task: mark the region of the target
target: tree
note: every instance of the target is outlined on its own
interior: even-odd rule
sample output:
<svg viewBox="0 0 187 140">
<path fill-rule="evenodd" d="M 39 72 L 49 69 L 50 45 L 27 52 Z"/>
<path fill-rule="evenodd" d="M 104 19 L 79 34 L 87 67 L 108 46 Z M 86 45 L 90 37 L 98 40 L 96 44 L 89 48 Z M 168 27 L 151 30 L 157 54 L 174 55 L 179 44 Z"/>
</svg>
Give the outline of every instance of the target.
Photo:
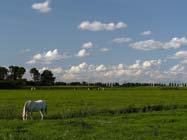
<svg viewBox="0 0 187 140">
<path fill-rule="evenodd" d="M 24 67 L 12 66 L 10 66 L 9 69 L 10 74 L 8 79 L 13 80 L 22 79 L 22 78 L 26 71 Z"/>
<path fill-rule="evenodd" d="M 40 75 L 39 71 L 35 68 L 31 68 L 30 71 L 31 76 L 34 82 L 39 82 L 40 80 Z"/>
<path fill-rule="evenodd" d="M 53 85 L 55 80 L 55 77 L 53 77 L 53 73 L 49 70 L 44 70 L 42 74 L 41 75 L 41 83 L 44 85 Z"/>
<path fill-rule="evenodd" d="M 17 75 L 19 67 L 17 66 L 9 66 L 9 73 L 10 71 L 9 79 L 12 80 L 17 80 L 18 75 L 17 77 Z"/>
<path fill-rule="evenodd" d="M 24 67 L 19 67 L 18 71 L 17 76 L 18 79 L 22 79 L 22 78 L 26 71 Z"/>
<path fill-rule="evenodd" d="M 5 80 L 7 78 L 8 74 L 8 69 L 4 67 L 0 67 L 0 80 Z"/>
</svg>

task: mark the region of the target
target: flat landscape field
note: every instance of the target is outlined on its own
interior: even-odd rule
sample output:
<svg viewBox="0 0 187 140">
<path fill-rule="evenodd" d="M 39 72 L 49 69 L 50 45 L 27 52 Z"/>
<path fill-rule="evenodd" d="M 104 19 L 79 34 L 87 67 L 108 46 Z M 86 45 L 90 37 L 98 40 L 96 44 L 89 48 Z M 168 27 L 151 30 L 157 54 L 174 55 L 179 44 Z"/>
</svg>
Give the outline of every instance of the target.
<svg viewBox="0 0 187 140">
<path fill-rule="evenodd" d="M 187 139 L 187 89 L 179 88 L 181 89 L 165 89 L 145 87 L 143 88 L 112 88 L 98 91 L 94 90 L 37 90 L 33 91 L 29 90 L 0 90 L 0 140 L 89 140 L 135 140 L 183 140 Z M 46 100 L 48 105 L 48 110 L 47 115 L 43 121 L 40 121 L 40 117 L 39 113 L 34 113 L 33 116 L 34 120 L 22 121 L 21 115 L 24 103 L 28 100 L 40 100 L 38 99 Z"/>
</svg>

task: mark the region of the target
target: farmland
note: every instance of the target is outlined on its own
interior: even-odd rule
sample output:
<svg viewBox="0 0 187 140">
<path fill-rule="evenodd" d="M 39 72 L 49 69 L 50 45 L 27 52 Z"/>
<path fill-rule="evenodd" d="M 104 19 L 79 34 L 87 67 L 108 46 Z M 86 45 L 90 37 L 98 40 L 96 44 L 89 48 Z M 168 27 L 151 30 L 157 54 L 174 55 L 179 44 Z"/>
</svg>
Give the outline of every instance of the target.
<svg viewBox="0 0 187 140">
<path fill-rule="evenodd" d="M 112 139 L 139 140 L 162 139 L 166 140 L 177 139 L 187 139 L 187 126 L 185 125 L 187 120 L 187 89 L 165 89 L 144 87 L 146 88 L 121 88 L 117 89 L 113 88 L 99 91 L 95 90 L 48 90 L 38 90 L 34 91 L 28 90 L 0 90 L 0 139 L 5 140 L 34 140 L 38 139 L 43 140 L 79 140 L 94 139 L 99 140 Z M 23 122 L 21 116 L 23 105 L 26 100 L 37 100 L 40 99 L 46 100 L 48 104 L 48 111 L 46 119 L 43 121 L 39 121 L 39 113 L 34 113 L 34 119 L 32 122 L 31 120 Z"/>
</svg>

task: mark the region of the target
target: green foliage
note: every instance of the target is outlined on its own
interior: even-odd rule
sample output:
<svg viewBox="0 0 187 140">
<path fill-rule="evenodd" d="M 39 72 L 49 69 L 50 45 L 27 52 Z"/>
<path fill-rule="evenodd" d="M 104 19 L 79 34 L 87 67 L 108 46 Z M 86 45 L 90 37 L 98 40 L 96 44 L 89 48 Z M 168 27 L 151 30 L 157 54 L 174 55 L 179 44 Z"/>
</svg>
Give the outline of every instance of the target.
<svg viewBox="0 0 187 140">
<path fill-rule="evenodd" d="M 8 69 L 5 67 L 0 67 L 0 80 L 5 80 L 7 78 L 8 74 Z"/>
<path fill-rule="evenodd" d="M 9 67 L 10 74 L 8 78 L 8 79 L 13 80 L 22 79 L 23 76 L 26 71 L 24 67 L 12 66 Z"/>
<path fill-rule="evenodd" d="M 40 75 L 39 71 L 35 68 L 31 68 L 30 71 L 31 76 L 34 82 L 39 82 L 40 80 Z"/>
<path fill-rule="evenodd" d="M 49 70 L 44 70 L 41 75 L 41 81 L 42 85 L 49 85 L 49 86 L 54 84 L 55 78 L 53 75 L 53 73 Z"/>
<path fill-rule="evenodd" d="M 27 84 L 26 80 L 22 79 L 14 81 L 2 80 L 0 82 L 0 89 L 20 89 L 24 87 L 25 85 L 26 87 L 26 82 Z"/>
</svg>

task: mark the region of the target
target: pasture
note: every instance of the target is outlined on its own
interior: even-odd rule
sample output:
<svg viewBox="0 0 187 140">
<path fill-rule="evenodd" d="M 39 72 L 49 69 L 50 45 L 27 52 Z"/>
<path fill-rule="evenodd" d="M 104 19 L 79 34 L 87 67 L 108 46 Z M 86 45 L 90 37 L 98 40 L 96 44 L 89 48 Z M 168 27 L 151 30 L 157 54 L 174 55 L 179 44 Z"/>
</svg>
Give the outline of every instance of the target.
<svg viewBox="0 0 187 140">
<path fill-rule="evenodd" d="M 187 139 L 187 89 L 172 89 L 162 90 L 159 88 L 153 88 L 145 87 L 143 88 L 121 88 L 117 89 L 113 88 L 102 91 L 92 90 L 45 90 L 37 90 L 33 91 L 29 90 L 0 90 L 0 139 L 3 140 L 76 140 L 86 140 L 90 139 L 97 140 L 119 140 L 123 139 L 128 140 L 150 140 L 154 139 L 165 140 L 170 140 Z M 46 100 L 48 104 L 48 116 L 41 122 L 39 113 L 34 113 L 33 118 L 35 120 L 22 121 L 21 115 L 24 103 L 27 100 L 40 100 L 38 99 Z"/>
</svg>

